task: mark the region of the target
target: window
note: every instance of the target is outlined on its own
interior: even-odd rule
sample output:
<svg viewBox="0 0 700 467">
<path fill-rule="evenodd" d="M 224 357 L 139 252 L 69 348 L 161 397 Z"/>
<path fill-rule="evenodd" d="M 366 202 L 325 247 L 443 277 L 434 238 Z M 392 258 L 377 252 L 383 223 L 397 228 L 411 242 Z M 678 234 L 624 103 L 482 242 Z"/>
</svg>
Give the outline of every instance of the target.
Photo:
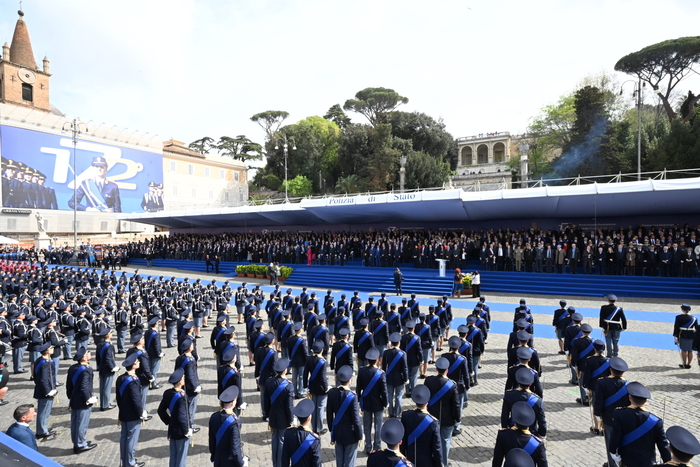
<svg viewBox="0 0 700 467">
<path fill-rule="evenodd" d="M 26 83 L 22 83 L 22 97 L 24 101 L 33 102 L 33 90 L 32 85 Z"/>
<path fill-rule="evenodd" d="M 170 161 L 170 170 L 171 172 L 175 172 L 177 170 L 177 166 L 176 161 Z"/>
<path fill-rule="evenodd" d="M 220 179 L 224 179 L 225 177 L 225 171 L 222 169 L 220 169 L 219 173 L 219 177 Z"/>
<path fill-rule="evenodd" d="M 194 165 L 192 164 L 188 164 L 188 174 L 190 175 L 194 175 Z"/>
<path fill-rule="evenodd" d="M 100 230 L 103 231 L 108 231 L 108 221 L 101 221 L 100 224 Z"/>
<path fill-rule="evenodd" d="M 210 177 L 210 169 L 209 167 L 205 167 L 204 171 L 205 175 L 206 178 Z"/>
<path fill-rule="evenodd" d="M 7 221 L 7 229 L 10 230 L 16 230 L 16 219 L 8 218 Z"/>
<path fill-rule="evenodd" d="M 234 179 L 237 183 L 239 180 L 239 172 L 235 171 L 237 172 L 234 172 Z"/>
<path fill-rule="evenodd" d="M 191 194 L 192 198 L 196 198 L 197 196 L 197 191 L 195 187 L 194 186 L 191 190 Z"/>
<path fill-rule="evenodd" d="M 178 194 L 177 186 L 175 185 L 173 185 L 173 189 L 172 192 L 173 196 L 177 196 Z"/>
</svg>

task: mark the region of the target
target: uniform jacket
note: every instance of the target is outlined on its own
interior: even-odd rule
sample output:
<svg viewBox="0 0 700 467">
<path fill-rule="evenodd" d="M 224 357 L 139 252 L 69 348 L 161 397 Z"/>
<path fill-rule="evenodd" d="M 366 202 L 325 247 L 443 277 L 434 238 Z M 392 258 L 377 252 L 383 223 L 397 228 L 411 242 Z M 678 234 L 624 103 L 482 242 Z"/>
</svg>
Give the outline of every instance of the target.
<svg viewBox="0 0 700 467">
<path fill-rule="evenodd" d="M 352 400 L 344 414 L 335 427 L 333 423 L 348 393 L 352 391 L 344 385 L 329 389 L 327 401 L 327 423 L 329 428 L 333 433 L 336 443 L 343 445 L 349 445 L 357 443 L 362 438 L 363 434 L 362 424 L 360 419 L 358 397 L 353 393 Z"/>
<path fill-rule="evenodd" d="M 402 453 L 416 466 L 431 467 L 442 467 L 443 456 L 440 438 L 440 425 L 438 420 L 426 411 L 418 409 L 413 410 L 407 410 L 402 413 L 401 421 L 404 426 L 405 430 L 403 441 L 400 447 Z M 416 439 L 413 443 L 409 444 L 408 438 L 426 417 L 430 417 L 433 421 Z"/>
<path fill-rule="evenodd" d="M 211 415 L 209 422 L 209 439 L 208 443 L 210 455 L 210 461 L 214 463 L 214 467 L 243 467 L 243 457 L 241 448 L 240 431 L 240 423 L 235 414 L 222 410 Z M 222 434 L 220 441 L 217 443 L 216 437 L 219 430 L 224 423 L 231 416 L 234 420 Z"/>
<path fill-rule="evenodd" d="M 382 370 L 373 366 L 368 366 L 360 369 L 358 373 L 356 389 L 357 389 L 357 395 L 360 400 L 360 407 L 362 411 L 373 413 L 383 411 L 388 405 L 388 398 L 386 376 Z M 366 391 L 366 389 L 374 377 L 377 372 L 381 373 L 373 387 Z"/>
<path fill-rule="evenodd" d="M 440 399 L 436 400 L 434 404 L 428 404 L 428 412 L 440 421 L 441 426 L 452 426 L 461 421 L 461 417 L 457 385 L 455 383 Z M 441 376 L 430 376 L 425 379 L 425 384 L 429 389 L 431 394 L 431 398 L 439 392 L 445 384 L 452 383 L 447 377 Z"/>
<path fill-rule="evenodd" d="M 188 431 L 191 428 L 192 424 L 189 418 L 188 401 L 187 395 L 182 391 L 178 391 L 174 388 L 170 388 L 165 391 L 162 399 L 159 405 L 157 412 L 160 418 L 168 428 L 168 439 L 178 440 L 185 439 Z M 171 410 L 171 404 L 176 394 L 180 394 L 174 405 Z"/>
</svg>

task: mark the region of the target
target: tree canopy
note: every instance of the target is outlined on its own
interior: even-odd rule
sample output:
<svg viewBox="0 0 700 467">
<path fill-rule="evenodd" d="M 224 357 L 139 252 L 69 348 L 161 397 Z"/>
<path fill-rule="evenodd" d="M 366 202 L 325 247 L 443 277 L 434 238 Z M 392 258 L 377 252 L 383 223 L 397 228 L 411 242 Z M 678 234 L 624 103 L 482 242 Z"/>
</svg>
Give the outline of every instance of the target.
<svg viewBox="0 0 700 467">
<path fill-rule="evenodd" d="M 332 121 L 337 124 L 340 129 L 343 130 L 351 124 L 351 120 L 343 110 L 338 103 L 329 108 L 329 109 L 324 116 L 325 119 Z"/>
<path fill-rule="evenodd" d="M 622 57 L 615 65 L 615 70 L 636 76 L 643 81 L 650 84 L 661 100 L 670 122 L 676 118 L 676 113 L 670 102 L 671 92 L 685 76 L 692 72 L 692 65 L 700 63 L 700 36 L 684 37 L 660 42 L 646 47 L 638 51 Z M 665 81 L 665 89 L 661 88 Z"/>
<path fill-rule="evenodd" d="M 360 113 L 368 119 L 371 125 L 375 126 L 379 124 L 387 123 L 387 114 L 396 109 L 399 105 L 408 103 L 408 98 L 402 96 L 392 89 L 379 87 L 375 88 L 366 88 L 356 93 L 355 99 L 347 99 L 343 107 L 346 110 Z"/>
<path fill-rule="evenodd" d="M 252 141 L 244 135 L 239 135 L 235 137 L 222 136 L 214 146 L 219 152 L 222 157 L 229 157 L 244 162 L 247 160 L 258 160 L 262 159 L 263 149 L 261 145 Z"/>
<path fill-rule="evenodd" d="M 251 121 L 258 123 L 265 132 L 268 141 L 272 140 L 284 121 L 289 115 L 289 113 L 285 111 L 278 111 L 270 110 L 265 112 L 257 113 L 251 117 Z"/>
</svg>

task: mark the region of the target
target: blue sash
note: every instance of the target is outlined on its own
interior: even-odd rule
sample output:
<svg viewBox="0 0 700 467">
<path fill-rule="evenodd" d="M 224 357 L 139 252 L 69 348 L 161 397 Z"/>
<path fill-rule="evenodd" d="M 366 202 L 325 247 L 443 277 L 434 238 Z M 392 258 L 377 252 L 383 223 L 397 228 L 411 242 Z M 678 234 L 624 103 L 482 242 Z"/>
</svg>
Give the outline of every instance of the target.
<svg viewBox="0 0 700 467">
<path fill-rule="evenodd" d="M 366 332 L 360 339 L 358 343 L 358 348 L 370 335 L 370 333 L 368 332 Z"/>
<path fill-rule="evenodd" d="M 413 444 L 420 435 L 431 425 L 433 421 L 433 417 L 428 414 L 427 413 L 420 423 L 409 435 L 407 439 L 407 444 L 409 445 Z"/>
<path fill-rule="evenodd" d="M 222 381 L 222 387 L 226 388 L 226 385 L 229 379 L 236 373 L 235 369 L 232 368 L 231 367 L 225 376 Z"/>
<path fill-rule="evenodd" d="M 418 336 L 413 336 L 411 340 L 411 341 L 407 344 L 406 349 L 407 354 L 409 351 L 415 343 L 419 341 L 419 340 Z"/>
<path fill-rule="evenodd" d="M 399 318 L 399 315 L 396 313 L 391 313 L 391 314 L 388 319 L 388 322 L 390 322 L 395 320 Z"/>
<path fill-rule="evenodd" d="M 314 341 L 318 340 L 318 337 L 326 330 L 325 326 L 321 326 L 321 327 L 317 332 L 314 337 Z"/>
<path fill-rule="evenodd" d="M 410 307 L 410 311 L 413 312 L 419 304 L 419 302 L 418 301 L 414 301 L 414 303 L 412 303 Z"/>
<path fill-rule="evenodd" d="M 381 321 L 379 325 L 375 328 L 374 332 L 375 334 L 381 330 L 387 323 L 385 321 Z"/>
<path fill-rule="evenodd" d="M 389 365 L 386 371 L 387 374 L 389 374 L 400 360 L 405 355 L 403 351 L 399 350 L 392 361 Z"/>
<path fill-rule="evenodd" d="M 280 336 L 282 339 L 290 327 L 291 326 L 291 322 L 288 322 L 283 329 L 280 334 Z"/>
<path fill-rule="evenodd" d="M 376 305 L 372 305 L 369 309 L 365 311 L 365 315 L 366 314 L 368 318 L 372 316 L 371 315 L 376 309 Z"/>
<path fill-rule="evenodd" d="M 129 377 L 125 379 L 125 380 L 120 387 L 119 390 L 120 397 L 124 395 L 123 394 L 125 390 L 129 383 L 130 383 L 137 380 L 135 376 L 129 376 Z"/>
<path fill-rule="evenodd" d="M 221 353 L 220 358 L 223 359 L 223 357 L 227 351 L 231 348 L 235 346 L 235 344 L 231 342 L 224 348 L 224 349 Z"/>
<path fill-rule="evenodd" d="M 344 355 L 351 346 L 350 345 L 346 343 L 344 347 L 336 354 L 336 360 L 339 360 L 342 355 Z"/>
<path fill-rule="evenodd" d="M 157 334 L 156 330 L 155 332 L 154 330 L 149 337 L 147 341 L 146 349 L 148 349 L 153 341 L 153 340 Z"/>
<path fill-rule="evenodd" d="M 581 361 L 584 358 L 591 352 L 593 351 L 594 347 L 593 341 L 591 341 L 590 345 L 585 349 L 584 349 L 582 353 L 578 355 L 578 357 L 577 362 Z"/>
<path fill-rule="evenodd" d="M 607 359 L 602 365 L 591 373 L 591 378 L 596 378 L 602 374 L 604 372 L 610 367 L 610 363 Z"/>
<path fill-rule="evenodd" d="M 475 336 L 479 331 L 479 330 L 480 329 L 476 328 L 467 336 L 467 340 L 468 342 L 472 342 L 472 341 Z"/>
<path fill-rule="evenodd" d="M 557 324 L 567 317 L 569 316 L 568 312 L 564 312 L 564 314 L 563 312 L 557 321 Z"/>
<path fill-rule="evenodd" d="M 465 359 L 464 357 L 460 355 L 452 364 L 449 368 L 448 370 L 448 374 L 453 373 L 457 368 L 461 366 L 461 365 L 463 361 L 464 363 Z"/>
<path fill-rule="evenodd" d="M 528 442 L 522 449 L 530 455 L 532 455 L 533 454 L 535 450 L 539 447 L 540 443 L 535 437 L 533 434 Z"/>
<path fill-rule="evenodd" d="M 187 365 L 190 361 L 191 357 L 186 357 L 181 364 L 181 368 L 184 370 Z"/>
<path fill-rule="evenodd" d="M 110 344 L 109 342 L 106 342 L 100 350 L 99 354 L 101 362 L 104 358 L 104 355 L 107 348 Z"/>
<path fill-rule="evenodd" d="M 261 365 L 260 369 L 261 373 L 262 371 L 266 366 L 267 363 L 272 356 L 272 355 L 276 353 L 276 351 L 272 349 L 270 349 L 264 359 Z"/>
<path fill-rule="evenodd" d="M 294 465 L 298 463 L 311 446 L 316 439 L 316 437 L 311 433 L 309 433 L 300 446 L 296 450 L 291 457 L 291 464 Z"/>
<path fill-rule="evenodd" d="M 342 329 L 343 325 L 347 322 L 348 318 L 344 316 L 336 325 L 336 331 Z"/>
<path fill-rule="evenodd" d="M 447 378 L 446 382 L 438 392 L 430 398 L 429 402 L 429 406 L 431 406 L 438 402 L 455 384 L 453 380 Z"/>
<path fill-rule="evenodd" d="M 338 411 L 335 415 L 332 425 L 331 430 L 331 441 L 335 443 L 335 438 L 334 431 L 335 427 L 339 424 L 342 418 L 353 400 L 354 396 L 353 392 L 348 392 L 341 406 Z"/>
<path fill-rule="evenodd" d="M 235 416 L 232 414 L 228 416 L 228 417 L 220 427 L 217 431 L 216 436 L 216 443 L 218 446 L 218 444 L 221 440 L 221 439 L 227 430 L 235 421 Z"/>
<path fill-rule="evenodd" d="M 313 370 L 309 380 L 310 382 L 314 380 L 325 363 L 325 359 L 320 359 L 317 363 Z"/>
<path fill-rule="evenodd" d="M 617 313 L 620 309 L 619 307 L 615 307 L 615 308 L 613 312 L 607 319 L 607 321 L 613 320 L 612 319 Z"/>
<path fill-rule="evenodd" d="M 459 353 L 461 354 L 467 350 L 471 345 L 469 342 L 464 342 L 460 348 L 458 350 Z"/>
<path fill-rule="evenodd" d="M 285 388 L 290 384 L 288 380 L 283 380 L 282 382 L 276 389 L 273 393 L 270 398 L 270 403 L 273 404 L 278 397 Z"/>
<path fill-rule="evenodd" d="M 226 329 L 227 328 L 223 328 L 217 332 L 216 336 L 215 337 L 215 342 L 218 343 L 219 339 L 223 333 Z M 251 321 L 254 325 L 254 320 L 252 320 Z"/>
<path fill-rule="evenodd" d="M 428 325 L 424 325 L 420 330 L 418 333 L 419 336 L 421 336 L 431 327 Z"/>
<path fill-rule="evenodd" d="M 77 369 L 72 378 L 72 385 L 75 386 L 81 373 L 86 369 L 86 366 L 84 365 L 79 365 L 81 366 Z"/>
<path fill-rule="evenodd" d="M 107 211 L 108 209 L 106 202 L 102 194 L 98 188 L 94 180 L 90 179 L 84 181 L 85 185 L 84 190 L 86 197 L 89 203 L 101 211 Z M 104 184 L 106 185 L 107 181 L 105 180 Z"/>
<path fill-rule="evenodd" d="M 361 407 L 364 412 L 364 401 L 365 397 L 369 394 L 380 378 L 384 372 L 378 369 L 374 374 L 372 378 L 368 384 L 363 391 L 360 401 Z"/>
<path fill-rule="evenodd" d="M 621 398 L 625 395 L 627 394 L 627 386 L 630 382 L 626 381 L 623 387 L 620 388 L 616 393 L 609 397 L 604 400 L 603 404 L 604 408 L 610 406 L 615 403 Z"/>
<path fill-rule="evenodd" d="M 39 360 L 39 364 L 38 362 L 35 366 L 34 374 L 35 372 L 35 378 L 38 376 L 40 367 L 47 361 L 43 358 Z"/>
<path fill-rule="evenodd" d="M 528 400 L 526 401 L 527 403 L 530 407 L 534 407 L 534 406 L 539 399 L 539 398 L 537 395 L 533 394 L 531 395 L 530 395 Z"/>
<path fill-rule="evenodd" d="M 301 337 L 297 337 L 297 340 L 292 349 L 291 355 L 290 358 L 290 364 L 291 366 L 291 361 L 293 358 L 300 345 L 303 341 L 304 339 Z"/>
<path fill-rule="evenodd" d="M 622 447 L 635 441 L 650 431 L 656 424 L 660 419 L 654 415 L 650 413 L 646 421 L 641 425 L 631 432 L 623 436 L 618 447 Z"/>
<path fill-rule="evenodd" d="M 308 317 L 307 320 L 307 327 L 311 320 L 316 317 L 315 313 L 311 312 Z"/>
<path fill-rule="evenodd" d="M 261 333 L 256 339 L 253 346 L 255 350 L 257 348 L 259 343 L 262 338 L 264 338 L 264 334 Z"/>
<path fill-rule="evenodd" d="M 177 402 L 182 396 L 182 392 L 176 391 L 172 398 L 170 403 L 169 405 L 169 409 L 171 417 L 172 417 L 175 405 Z"/>
<path fill-rule="evenodd" d="M 686 327 L 680 329 L 685 331 L 689 331 L 691 330 L 690 328 L 695 324 L 696 320 L 696 318 L 695 317 L 691 315 L 690 318 L 691 318 L 684 326 Z"/>
<path fill-rule="evenodd" d="M 401 314 L 401 318 L 404 318 L 404 320 L 411 311 L 411 308 L 407 307 L 405 307 L 403 312 Z"/>
</svg>

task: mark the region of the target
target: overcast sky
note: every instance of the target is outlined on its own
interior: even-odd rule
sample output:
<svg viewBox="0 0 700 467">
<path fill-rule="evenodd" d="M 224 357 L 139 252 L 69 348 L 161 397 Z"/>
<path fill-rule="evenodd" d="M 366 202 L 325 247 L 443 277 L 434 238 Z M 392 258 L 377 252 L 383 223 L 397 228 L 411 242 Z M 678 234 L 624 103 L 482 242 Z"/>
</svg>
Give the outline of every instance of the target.
<svg viewBox="0 0 700 467">
<path fill-rule="evenodd" d="M 323 116 L 330 106 L 343 103 L 364 87 L 388 87 L 411 99 L 401 110 L 424 112 L 437 119 L 441 117 L 454 138 L 496 131 L 524 132 L 529 118 L 570 90 L 585 76 L 610 71 L 621 56 L 663 40 L 699 34 L 700 10 L 697 0 L 585 0 L 500 1 L 462 0 L 166 0 L 72 1 L 25 0 L 22 5 L 38 64 L 45 55 L 51 60 L 51 102 L 68 116 L 157 135 L 164 141 L 172 137 L 188 143 L 203 136 L 244 135 L 262 143 L 264 133 L 249 117 L 264 110 L 284 110 L 290 112 L 289 124 L 312 115 Z M 0 33 L 2 42 L 11 42 L 19 2 L 4 0 L 0 4 Z M 679 86 L 700 93 L 700 75 L 694 75 Z M 351 114 L 354 122 L 366 122 L 362 116 Z"/>
</svg>

